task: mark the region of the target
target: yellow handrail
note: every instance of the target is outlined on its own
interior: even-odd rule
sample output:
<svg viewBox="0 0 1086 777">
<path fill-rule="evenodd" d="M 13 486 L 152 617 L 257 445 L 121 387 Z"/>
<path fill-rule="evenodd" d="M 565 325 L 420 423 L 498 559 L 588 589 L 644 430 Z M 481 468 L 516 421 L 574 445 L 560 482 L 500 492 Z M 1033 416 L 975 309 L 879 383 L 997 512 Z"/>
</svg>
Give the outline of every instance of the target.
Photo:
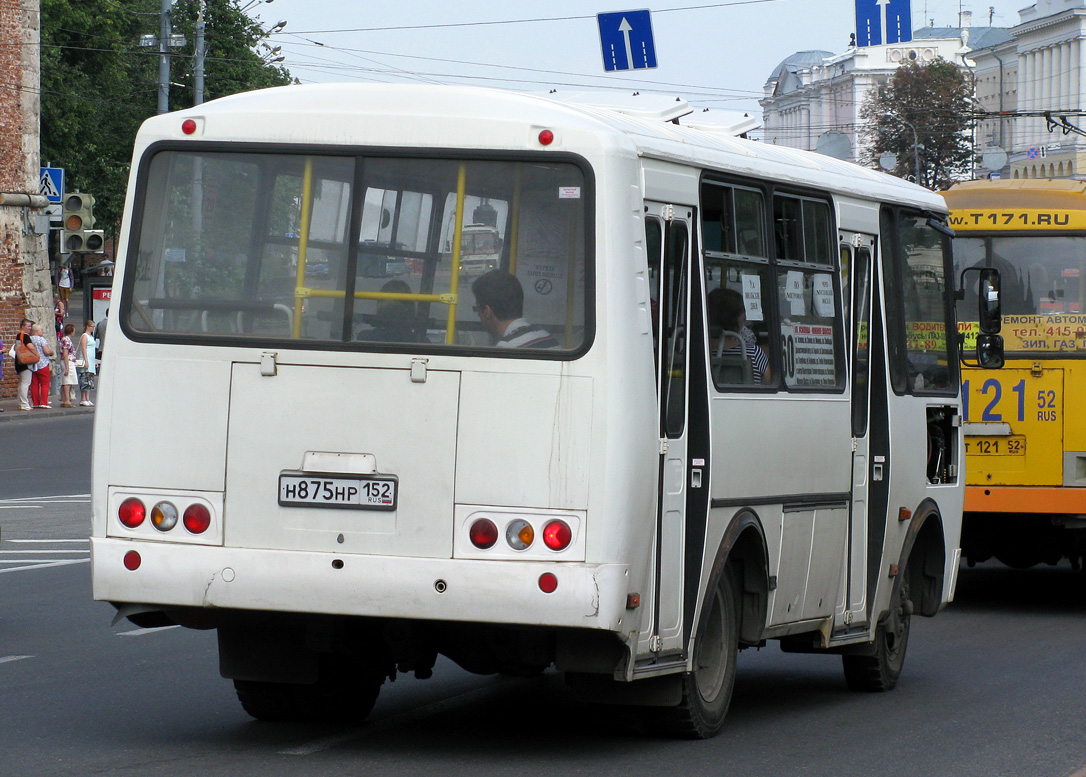
<svg viewBox="0 0 1086 777">
<path fill-rule="evenodd" d="M 450 293 L 455 296 L 459 286 L 459 267 L 461 250 L 462 230 L 466 181 L 466 163 L 460 162 L 457 184 L 457 196 L 453 240 L 453 251 L 451 261 L 451 283 Z M 449 306 L 447 322 L 446 344 L 455 344 L 455 332 L 457 304 L 454 300 Z"/>
<path fill-rule="evenodd" d="M 312 178 L 312 157 L 306 157 L 303 181 L 302 204 L 301 220 L 297 264 L 297 274 L 295 296 L 295 305 L 293 325 L 293 336 L 296 340 L 301 337 L 301 317 L 305 297 L 313 296 L 312 291 L 304 287 L 305 274 L 311 210 Z"/>
</svg>

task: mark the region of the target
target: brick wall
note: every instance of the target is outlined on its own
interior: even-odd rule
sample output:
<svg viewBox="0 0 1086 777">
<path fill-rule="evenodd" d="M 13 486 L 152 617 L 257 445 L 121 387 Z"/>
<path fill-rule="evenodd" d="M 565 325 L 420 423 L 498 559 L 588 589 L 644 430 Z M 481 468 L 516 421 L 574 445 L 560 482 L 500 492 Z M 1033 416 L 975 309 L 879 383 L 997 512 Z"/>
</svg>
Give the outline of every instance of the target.
<svg viewBox="0 0 1086 777">
<path fill-rule="evenodd" d="M 39 162 L 40 17 L 39 0 L 0 0 L 0 192 L 36 193 L 38 188 Z M 30 211 L 22 207 L 0 206 L 0 334 L 7 350 L 12 342 L 21 318 L 27 317 L 41 323 L 47 335 L 52 333 L 52 288 L 49 273 L 45 237 L 35 234 Z M 13 365 L 6 359 L 3 379 L 0 383 L 0 397 L 14 396 L 16 389 Z"/>
</svg>

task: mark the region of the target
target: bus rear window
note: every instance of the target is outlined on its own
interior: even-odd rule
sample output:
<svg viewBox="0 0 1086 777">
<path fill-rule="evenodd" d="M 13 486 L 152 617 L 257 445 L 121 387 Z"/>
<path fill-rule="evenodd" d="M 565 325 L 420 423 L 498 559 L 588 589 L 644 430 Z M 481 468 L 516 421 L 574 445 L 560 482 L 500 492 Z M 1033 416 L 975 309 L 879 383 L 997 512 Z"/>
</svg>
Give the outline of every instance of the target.
<svg viewBox="0 0 1086 777">
<path fill-rule="evenodd" d="M 251 340 L 387 349 L 501 349 L 561 357 L 579 350 L 588 341 L 587 280 L 589 190 L 581 167 L 551 158 L 540 162 L 173 151 L 155 153 L 140 178 L 139 218 L 132 236 L 122 317 L 134 338 L 230 343 Z"/>
</svg>

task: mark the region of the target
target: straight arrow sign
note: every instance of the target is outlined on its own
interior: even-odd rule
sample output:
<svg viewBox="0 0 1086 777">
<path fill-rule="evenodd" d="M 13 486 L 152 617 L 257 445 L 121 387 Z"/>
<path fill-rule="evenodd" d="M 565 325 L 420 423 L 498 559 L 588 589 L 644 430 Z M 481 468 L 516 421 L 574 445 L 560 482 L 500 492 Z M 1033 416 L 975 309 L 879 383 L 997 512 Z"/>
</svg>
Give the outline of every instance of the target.
<svg viewBox="0 0 1086 777">
<path fill-rule="evenodd" d="M 657 67 L 656 56 L 651 23 L 650 10 L 641 10 L 607 13 L 602 13 L 597 16 L 605 72 L 651 68 Z"/>
</svg>

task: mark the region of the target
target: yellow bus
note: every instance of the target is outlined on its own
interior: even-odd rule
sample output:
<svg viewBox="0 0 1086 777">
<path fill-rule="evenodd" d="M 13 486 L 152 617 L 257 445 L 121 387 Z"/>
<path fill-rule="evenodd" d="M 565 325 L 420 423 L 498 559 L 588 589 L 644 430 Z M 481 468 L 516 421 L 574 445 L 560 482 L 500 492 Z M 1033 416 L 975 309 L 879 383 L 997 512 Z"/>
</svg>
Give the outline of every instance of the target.
<svg viewBox="0 0 1086 777">
<path fill-rule="evenodd" d="M 962 552 L 970 565 L 993 557 L 1009 566 L 1024 568 L 1040 563 L 1055 564 L 1067 557 L 1076 570 L 1080 567 L 1086 545 L 1086 286 L 1086 181 L 1027 179 L 964 182 L 943 193 L 951 211 L 950 223 L 955 231 L 954 258 L 957 271 L 976 266 L 992 266 L 1001 272 L 1006 367 L 998 371 L 967 369 L 962 374 L 967 476 Z M 977 325 L 960 305 L 959 326 L 968 345 Z"/>
</svg>

